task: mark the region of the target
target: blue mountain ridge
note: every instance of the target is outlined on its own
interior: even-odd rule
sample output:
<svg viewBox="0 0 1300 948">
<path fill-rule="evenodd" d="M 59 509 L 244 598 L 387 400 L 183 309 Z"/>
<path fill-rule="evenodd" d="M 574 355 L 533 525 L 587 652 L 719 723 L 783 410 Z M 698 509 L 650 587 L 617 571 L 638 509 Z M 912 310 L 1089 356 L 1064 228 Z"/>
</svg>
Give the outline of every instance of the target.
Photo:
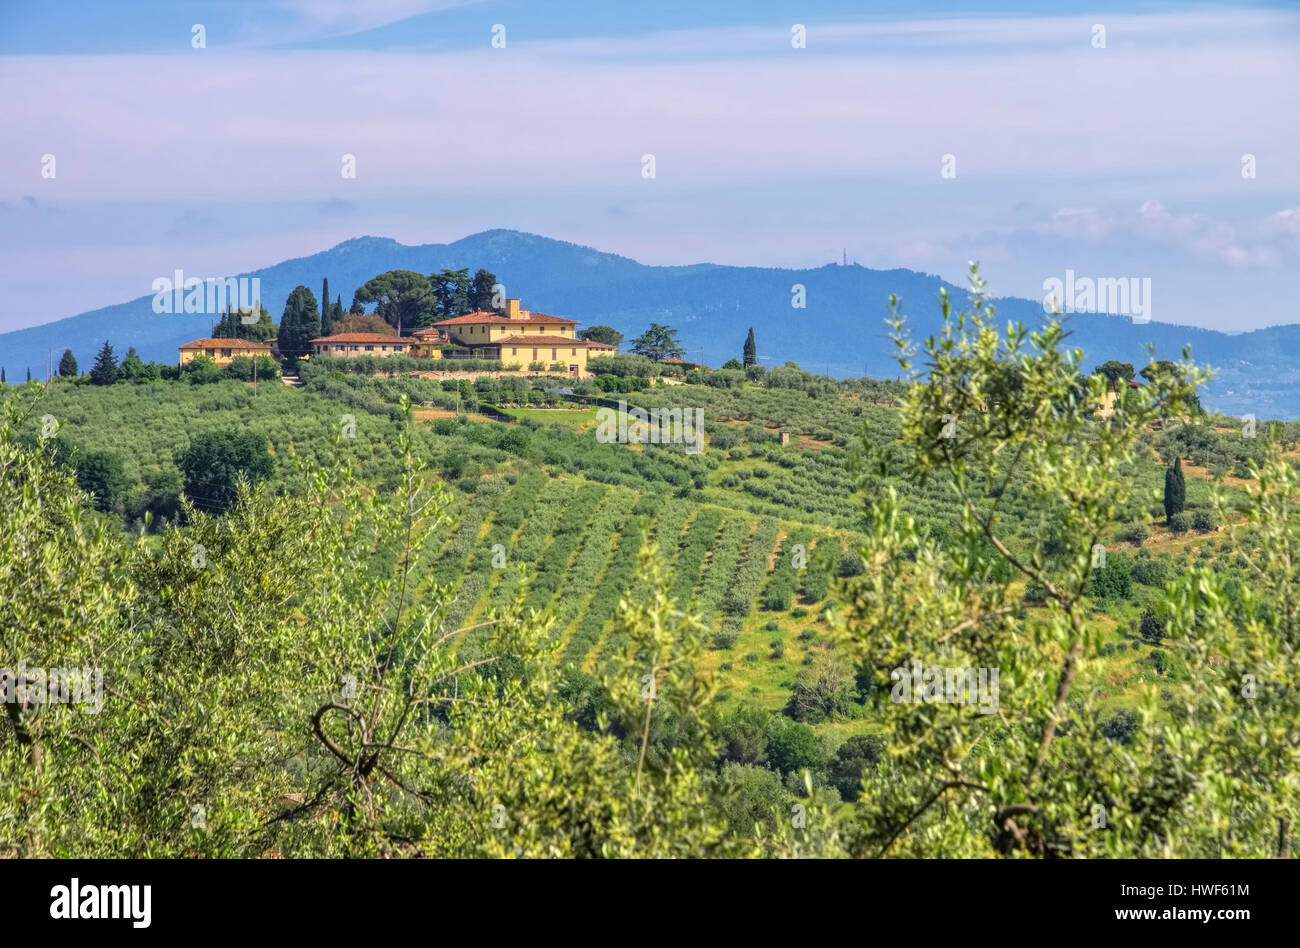
<svg viewBox="0 0 1300 948">
<path fill-rule="evenodd" d="M 278 322 L 288 294 L 301 283 L 318 295 L 323 277 L 347 307 L 357 286 L 389 269 L 408 269 L 427 274 L 446 268 L 487 268 L 501 279 L 509 296 L 520 298 L 527 309 L 578 319 L 583 325 L 608 324 L 632 338 L 654 321 L 675 327 L 689 358 L 714 365 L 740 355 L 747 330 L 754 327 L 761 362 L 770 366 L 792 361 L 813 372 L 842 376 L 898 377 L 899 371 L 884 321 L 889 294 L 901 298 L 914 340 L 938 328 L 937 294 L 945 287 L 955 302 L 964 302 L 967 290 L 931 275 L 904 269 L 883 270 L 833 264 L 809 269 L 741 267 L 717 265 L 653 266 L 579 245 L 512 230 L 484 231 L 451 243 L 408 246 L 391 239 L 367 236 L 350 239 L 327 250 L 236 276 L 261 278 L 262 302 Z M 1068 317 L 1069 345 L 1084 350 L 1086 368 L 1110 359 L 1146 365 L 1150 342 L 1157 358 L 1179 359 L 1184 345 L 1191 344 L 1193 358 L 1210 364 L 1218 373 L 1202 393 L 1205 406 L 1225 413 L 1300 418 L 1300 325 L 1288 325 L 1235 334 L 1158 322 L 1135 324 L 1127 317 L 1077 314 Z M 70 347 L 84 371 L 106 339 L 120 357 L 133 345 L 145 361 L 176 362 L 178 345 L 209 334 L 215 316 L 153 313 L 151 294 L 61 320 L 0 335 L 0 361 L 10 382 L 21 382 L 28 367 L 37 379 Z M 998 323 L 1021 322 L 1034 329 L 1046 319 L 1040 302 L 1017 298 L 996 299 Z M 793 285 L 806 287 L 806 309 L 791 307 Z"/>
</svg>

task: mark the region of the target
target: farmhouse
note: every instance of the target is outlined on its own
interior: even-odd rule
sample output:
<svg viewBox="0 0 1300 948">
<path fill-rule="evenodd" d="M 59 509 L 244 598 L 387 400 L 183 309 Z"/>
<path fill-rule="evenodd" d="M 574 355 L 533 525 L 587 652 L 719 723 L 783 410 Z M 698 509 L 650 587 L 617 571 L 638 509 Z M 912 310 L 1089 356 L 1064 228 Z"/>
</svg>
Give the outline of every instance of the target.
<svg viewBox="0 0 1300 948">
<path fill-rule="evenodd" d="M 612 354 L 612 348 L 576 338 L 576 321 L 520 309 L 519 299 L 508 299 L 504 313 L 479 311 L 439 321 L 430 328 L 443 330 L 456 349 L 447 353 L 448 357 L 498 360 L 505 364 L 527 368 L 537 363 L 548 369 L 560 365 L 558 370 L 575 377 L 587 374 L 589 357 Z"/>
<path fill-rule="evenodd" d="M 1103 394 L 1102 402 L 1097 407 L 1096 415 L 1100 418 L 1107 418 L 1113 415 L 1116 403 L 1120 398 L 1120 388 L 1117 380 L 1112 380 Z M 1141 387 L 1139 383 L 1129 379 L 1126 383 L 1126 389 L 1137 389 Z"/>
<path fill-rule="evenodd" d="M 417 335 L 409 337 L 370 332 L 347 332 L 310 339 L 313 355 L 319 357 L 342 358 L 353 358 L 363 356 L 387 357 L 400 354 L 420 358 L 441 358 L 441 342 L 437 337 L 422 338 Z"/>
<path fill-rule="evenodd" d="M 236 338 L 204 338 L 179 346 L 179 363 L 182 367 L 199 355 L 205 355 L 211 358 L 220 366 L 227 366 L 235 356 L 255 357 L 260 355 L 271 357 L 274 340 L 259 342 Z"/>
</svg>

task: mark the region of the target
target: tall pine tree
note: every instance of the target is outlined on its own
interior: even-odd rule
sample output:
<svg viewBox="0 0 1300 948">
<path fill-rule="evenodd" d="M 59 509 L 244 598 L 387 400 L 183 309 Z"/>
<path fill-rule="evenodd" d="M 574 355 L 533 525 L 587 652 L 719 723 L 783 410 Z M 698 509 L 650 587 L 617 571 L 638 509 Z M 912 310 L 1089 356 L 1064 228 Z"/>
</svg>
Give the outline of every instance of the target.
<svg viewBox="0 0 1300 948">
<path fill-rule="evenodd" d="M 475 272 L 471 285 L 469 305 L 470 310 L 488 312 L 493 311 L 493 288 L 498 282 L 497 277 L 493 273 L 481 268 Z"/>
<path fill-rule="evenodd" d="M 89 373 L 90 381 L 96 385 L 112 385 L 117 381 L 119 372 L 118 364 L 110 344 L 106 341 L 98 354 L 94 365 Z"/>
<path fill-rule="evenodd" d="M 744 345 L 743 354 L 743 365 L 747 367 L 753 365 L 757 364 L 756 342 L 753 329 L 751 327 Z"/>
<path fill-rule="evenodd" d="M 76 377 L 79 373 L 77 361 L 70 349 L 65 349 L 58 366 L 58 375 L 65 378 Z"/>
<path fill-rule="evenodd" d="M 1166 469 L 1163 502 L 1167 520 L 1176 514 L 1183 513 L 1185 504 L 1185 481 L 1181 466 L 1181 457 L 1176 457 L 1174 464 Z"/>
<path fill-rule="evenodd" d="M 328 278 L 324 276 L 322 288 L 322 295 L 320 299 L 321 319 L 321 335 L 329 335 L 332 319 L 328 289 L 329 289 Z"/>
</svg>

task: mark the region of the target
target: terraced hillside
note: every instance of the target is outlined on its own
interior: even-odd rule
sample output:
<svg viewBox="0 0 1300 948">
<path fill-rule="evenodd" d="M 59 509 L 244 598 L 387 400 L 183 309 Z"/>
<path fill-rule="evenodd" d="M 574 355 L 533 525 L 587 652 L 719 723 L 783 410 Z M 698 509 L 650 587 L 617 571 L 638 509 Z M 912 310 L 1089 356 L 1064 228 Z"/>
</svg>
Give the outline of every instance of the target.
<svg viewBox="0 0 1300 948">
<path fill-rule="evenodd" d="M 138 528 L 146 511 L 162 517 L 175 511 L 173 457 L 201 432 L 235 428 L 266 436 L 277 459 L 276 488 L 293 492 L 304 473 L 289 461 L 294 454 L 311 470 L 349 462 L 365 482 L 382 491 L 394 482 L 401 397 L 417 403 L 415 434 L 422 455 L 451 489 L 453 524 L 423 556 L 417 596 L 440 587 L 452 597 L 445 628 L 464 628 L 456 647 L 471 657 L 485 637 L 484 624 L 515 601 L 550 615 L 561 662 L 586 674 L 599 674 L 623 645 L 612 632 L 619 598 L 635 591 L 635 562 L 645 523 L 681 601 L 700 613 L 713 633 L 713 647 L 702 660 L 721 682 L 724 700 L 776 712 L 833 659 L 825 611 L 833 605 L 835 578 L 862 569 L 853 551 L 862 502 L 850 458 L 861 437 L 887 443 L 898 437 L 897 414 L 873 388 L 817 382 L 804 389 L 742 385 L 686 384 L 621 393 L 630 406 L 702 408 L 709 449 L 687 455 L 680 445 L 603 444 L 595 437 L 596 409 L 543 391 L 417 378 L 332 374 L 309 378 L 303 389 L 225 381 L 204 386 L 162 382 L 107 387 L 58 383 L 45 392 L 30 422 L 33 439 L 42 413 L 62 425 L 53 443 L 65 452 L 121 458 L 126 486 L 107 508 Z M 1119 513 L 1107 570 L 1098 575 L 1094 608 L 1108 616 L 1112 648 L 1106 666 L 1087 673 L 1122 705 L 1127 683 L 1166 673 L 1146 615 L 1157 608 L 1163 585 L 1188 563 L 1207 563 L 1232 573 L 1242 568 L 1206 516 L 1212 473 L 1237 492 L 1253 447 L 1222 419 L 1219 426 L 1184 427 L 1149 435 L 1149 456 L 1135 462 L 1131 475 L 1151 498 Z M 945 487 L 892 478 L 910 513 L 938 538 L 951 534 L 959 511 Z M 1159 498 L 1165 464 L 1175 456 L 1188 458 L 1187 508 L 1201 526 L 1177 531 L 1163 524 Z M 1001 506 L 1009 537 L 1021 545 L 1050 542 L 1052 526 L 1010 489 Z M 841 736 L 870 729 L 851 700 L 812 724 L 820 732 Z M 1026 609 L 1039 608 L 1026 590 Z"/>
</svg>

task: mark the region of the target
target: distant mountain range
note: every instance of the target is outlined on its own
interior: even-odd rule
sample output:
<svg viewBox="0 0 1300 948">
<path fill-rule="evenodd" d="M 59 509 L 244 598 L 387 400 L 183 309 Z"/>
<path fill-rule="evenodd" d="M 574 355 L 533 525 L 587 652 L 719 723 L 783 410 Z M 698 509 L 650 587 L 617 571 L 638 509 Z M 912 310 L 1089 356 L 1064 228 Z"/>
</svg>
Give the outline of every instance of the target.
<svg viewBox="0 0 1300 948">
<path fill-rule="evenodd" d="M 854 265 L 799 270 L 711 265 L 651 266 L 586 247 L 516 231 L 491 229 L 448 244 L 406 246 L 388 238 L 359 237 L 312 255 L 237 276 L 260 277 L 263 304 L 278 322 L 288 294 L 300 283 L 319 293 L 323 277 L 347 307 L 356 287 L 383 270 L 408 269 L 428 274 L 445 268 L 488 268 L 528 309 L 577 319 L 584 325 L 609 324 L 631 339 L 654 321 L 675 327 L 690 359 L 714 365 L 740 355 L 748 328 L 754 328 L 761 362 L 771 365 L 791 360 L 816 373 L 894 378 L 898 372 L 883 320 L 889 294 L 901 297 L 915 339 L 935 329 L 939 319 L 935 299 L 942 286 L 959 302 L 967 291 L 938 277 L 903 269 L 881 271 Z M 1191 344 L 1194 359 L 1211 364 L 1219 373 L 1202 394 L 1205 406 L 1231 414 L 1300 418 L 1300 324 L 1233 334 L 1156 322 L 1135 325 L 1127 316 L 1072 315 L 1070 344 L 1084 349 L 1089 367 L 1112 358 L 1144 366 L 1150 342 L 1158 358 L 1178 359 L 1185 344 Z M 175 362 L 179 344 L 210 334 L 213 316 L 154 314 L 151 294 L 36 327 L 0 334 L 0 361 L 10 382 L 22 381 L 26 369 L 43 379 L 52 353 L 55 366 L 64 348 L 70 348 L 85 371 L 106 339 L 120 357 L 133 345 L 144 360 Z M 1038 326 L 1045 317 L 1040 302 L 1006 297 L 997 301 L 998 319 Z M 806 309 L 791 307 L 793 285 L 806 287 Z"/>
</svg>

